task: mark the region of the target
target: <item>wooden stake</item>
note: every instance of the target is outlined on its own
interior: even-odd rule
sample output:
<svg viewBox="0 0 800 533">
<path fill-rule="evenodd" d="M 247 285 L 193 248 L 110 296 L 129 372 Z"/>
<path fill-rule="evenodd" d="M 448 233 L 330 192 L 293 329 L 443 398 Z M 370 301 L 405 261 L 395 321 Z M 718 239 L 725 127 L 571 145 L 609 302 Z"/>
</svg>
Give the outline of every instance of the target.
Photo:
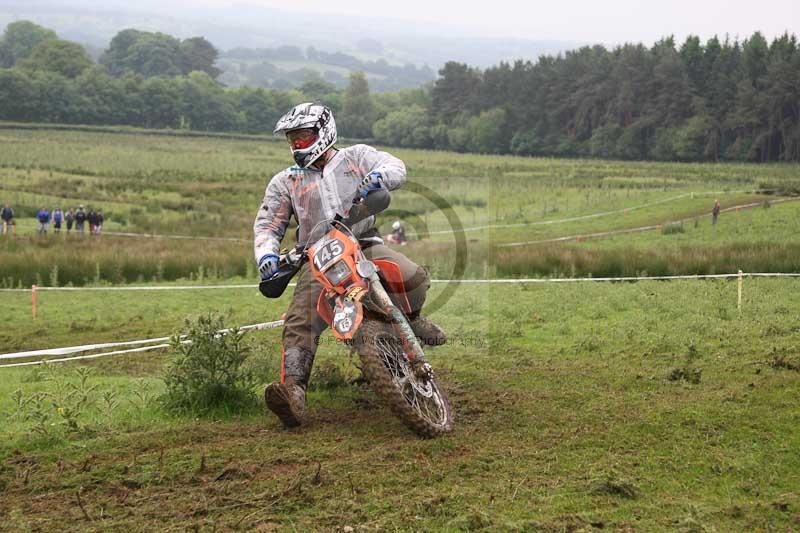
<svg viewBox="0 0 800 533">
<path fill-rule="evenodd" d="M 743 274 L 742 270 L 739 270 L 738 273 L 738 311 L 741 312 L 742 301 L 743 279 Z"/>
<path fill-rule="evenodd" d="M 35 320 L 37 317 L 37 302 L 38 298 L 37 291 L 37 285 L 33 284 L 31 289 L 32 293 L 32 318 Z"/>
</svg>

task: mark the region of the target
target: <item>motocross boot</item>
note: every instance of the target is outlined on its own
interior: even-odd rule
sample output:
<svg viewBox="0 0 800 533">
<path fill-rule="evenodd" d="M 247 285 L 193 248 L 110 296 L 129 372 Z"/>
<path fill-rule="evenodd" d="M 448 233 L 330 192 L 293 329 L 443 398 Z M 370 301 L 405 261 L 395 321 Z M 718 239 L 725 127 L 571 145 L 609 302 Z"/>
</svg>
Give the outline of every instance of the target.
<svg viewBox="0 0 800 533">
<path fill-rule="evenodd" d="M 284 383 L 271 383 L 265 389 L 265 401 L 266 405 L 281 421 L 285 427 L 290 428 L 299 426 L 303 421 L 305 413 L 305 399 L 306 393 L 305 388 L 291 377 L 287 376 Z"/>
<path fill-rule="evenodd" d="M 430 346 L 440 346 L 446 343 L 447 339 L 447 335 L 441 328 L 426 317 L 421 316 L 420 312 L 416 312 L 408 315 L 409 323 L 415 335 L 420 339 L 423 344 Z"/>
</svg>

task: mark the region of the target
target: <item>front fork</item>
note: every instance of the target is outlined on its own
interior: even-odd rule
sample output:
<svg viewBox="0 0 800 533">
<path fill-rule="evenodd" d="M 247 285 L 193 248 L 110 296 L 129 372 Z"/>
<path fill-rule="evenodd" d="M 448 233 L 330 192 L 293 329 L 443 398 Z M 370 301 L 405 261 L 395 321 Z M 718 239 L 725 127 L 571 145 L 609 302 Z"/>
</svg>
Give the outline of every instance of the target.
<svg viewBox="0 0 800 533">
<path fill-rule="evenodd" d="M 378 306 L 387 314 L 397 335 L 400 339 L 407 357 L 416 377 L 422 379 L 429 379 L 432 375 L 432 368 L 427 362 L 422 349 L 404 314 L 393 302 L 384 288 L 376 271 L 369 276 L 370 288 Z"/>
</svg>

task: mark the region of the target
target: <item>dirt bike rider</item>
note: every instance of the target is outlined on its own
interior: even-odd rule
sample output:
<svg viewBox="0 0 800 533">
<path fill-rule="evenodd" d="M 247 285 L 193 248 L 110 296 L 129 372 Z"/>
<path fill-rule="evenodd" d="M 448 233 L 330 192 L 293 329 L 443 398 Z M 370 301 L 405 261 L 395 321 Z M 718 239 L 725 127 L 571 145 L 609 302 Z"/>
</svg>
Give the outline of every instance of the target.
<svg viewBox="0 0 800 533">
<path fill-rule="evenodd" d="M 392 225 L 392 232 L 385 237 L 387 241 L 393 244 L 405 245 L 407 243 L 407 239 L 404 228 L 400 220 L 396 220 Z"/>
<path fill-rule="evenodd" d="M 404 163 L 396 157 L 363 144 L 336 149 L 337 133 L 332 111 L 321 104 L 304 103 L 294 107 L 276 122 L 274 134 L 286 134 L 296 165 L 276 174 L 269 182 L 254 224 L 254 251 L 262 281 L 271 277 L 278 271 L 280 245 L 292 214 L 298 222 L 298 243 L 313 242 L 329 231 L 324 224 L 317 226 L 318 222 L 331 219 L 338 213 L 345 214 L 356 197 L 365 197 L 369 192 L 382 188 L 393 191 L 405 183 L 406 171 Z M 281 382 L 269 384 L 265 390 L 266 405 L 288 427 L 300 425 L 305 413 L 305 393 L 320 335 L 327 326 L 315 310 L 321 286 L 314 278 L 307 263 L 299 271 L 293 299 L 285 317 L 282 342 Z M 368 259 L 387 259 L 398 264 L 403 275 L 405 293 L 389 295 L 393 298 L 407 298 L 411 311 L 409 321 L 415 333 L 427 344 L 438 345 L 447 341 L 444 332 L 429 320 L 419 315 L 430 283 L 427 272 L 404 256 L 385 246 L 374 225 L 374 216 L 353 225 L 352 229 Z"/>
</svg>

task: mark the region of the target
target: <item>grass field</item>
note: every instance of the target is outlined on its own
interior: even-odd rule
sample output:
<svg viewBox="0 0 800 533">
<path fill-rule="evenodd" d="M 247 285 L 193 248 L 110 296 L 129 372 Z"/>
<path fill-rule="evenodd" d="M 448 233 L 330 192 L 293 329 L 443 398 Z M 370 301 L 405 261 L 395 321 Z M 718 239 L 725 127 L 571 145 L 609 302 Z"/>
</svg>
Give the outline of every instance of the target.
<svg viewBox="0 0 800 533">
<path fill-rule="evenodd" d="M 287 432 L 256 406 L 199 413 L 170 414 L 159 402 L 171 349 L 35 368 L 0 368 L 0 529 L 5 530 L 403 530 L 793 530 L 800 527 L 800 417 L 800 304 L 797 279 L 745 279 L 741 311 L 737 309 L 736 280 L 613 283 L 461 284 L 431 316 L 449 332 L 450 342 L 428 355 L 450 394 L 456 413 L 456 431 L 440 439 L 420 440 L 405 429 L 366 387 L 349 382 L 359 374 L 355 359 L 328 334 L 322 338 L 309 397 L 310 424 Z M 439 278 L 451 278 L 459 253 L 465 252 L 466 278 L 662 274 L 750 271 L 800 271 L 800 202 L 791 201 L 800 181 L 797 166 L 699 165 L 534 159 L 396 150 L 409 166 L 409 186 L 397 193 L 383 227 L 402 216 L 412 232 L 428 236 L 402 249 Z M 268 177 L 288 164 L 287 147 L 264 139 L 148 136 L 135 133 L 1 129 L 0 200 L 16 207 L 19 234 L 0 238 L 0 286 L 145 284 L 150 285 L 255 283 L 249 229 Z M 145 291 L 40 291 L 37 320 L 32 320 L 30 292 L 1 292 L 0 353 L 167 336 L 184 331 L 185 321 L 209 313 L 223 314 L 231 327 L 277 319 L 288 306 L 290 295 L 267 301 L 253 288 Z M 242 241 L 34 235 L 33 211 L 54 204 L 103 207 L 109 231 L 231 238 Z M 277 378 L 280 329 L 246 334 L 252 351 L 248 364 L 263 383 Z M 683 221 L 682 228 L 512 247 L 506 244 Z M 757 207 L 725 212 L 713 228 L 707 214 L 716 196 L 727 207 L 757 202 Z M 445 284 L 433 284 L 428 302 L 443 294 Z M 779 189 L 769 196 L 752 190 Z"/>
<path fill-rule="evenodd" d="M 430 355 L 449 387 L 457 412 L 457 431 L 445 438 L 423 442 L 409 433 L 361 387 L 344 385 L 311 393 L 311 424 L 298 432 L 286 432 L 258 411 L 199 419 L 167 416 L 151 400 L 142 405 L 140 395 L 155 397 L 161 389 L 159 378 L 165 355 L 127 355 L 95 362 L 89 383 L 118 393 L 120 406 L 109 412 L 101 402 L 86 414 L 82 431 L 57 433 L 51 440 L 29 433 L 31 424 L 7 420 L 3 426 L 0 479 L 6 523 L 17 527 L 145 530 L 176 527 L 257 528 L 443 528 L 562 529 L 600 527 L 643 529 L 792 529 L 798 523 L 798 411 L 800 309 L 796 281 L 746 280 L 742 314 L 736 312 L 736 282 L 657 282 L 484 287 L 461 287 L 435 318 L 449 330 L 454 342 Z M 114 299 L 96 292 L 81 295 L 82 307 L 66 313 L 75 299 L 68 293 L 43 293 L 42 311 L 36 325 L 24 317 L 29 302 L 22 295 L 11 297 L 12 330 L 20 339 L 35 337 L 44 345 L 168 334 L 201 309 L 227 311 L 233 324 L 275 317 L 287 301 L 269 302 L 247 290 L 129 293 Z M 3 369 L 0 410 L 13 413 L 12 392 L 18 388 L 27 394 L 56 386 L 42 371 Z M 341 347 L 324 343 L 316 367 L 337 364 L 347 376 L 358 372 Z M 255 334 L 256 357 L 275 359 L 278 331 Z M 58 375 L 69 377 L 75 367 L 62 364 Z M 79 490 L 86 515 L 77 504 Z"/>
</svg>

